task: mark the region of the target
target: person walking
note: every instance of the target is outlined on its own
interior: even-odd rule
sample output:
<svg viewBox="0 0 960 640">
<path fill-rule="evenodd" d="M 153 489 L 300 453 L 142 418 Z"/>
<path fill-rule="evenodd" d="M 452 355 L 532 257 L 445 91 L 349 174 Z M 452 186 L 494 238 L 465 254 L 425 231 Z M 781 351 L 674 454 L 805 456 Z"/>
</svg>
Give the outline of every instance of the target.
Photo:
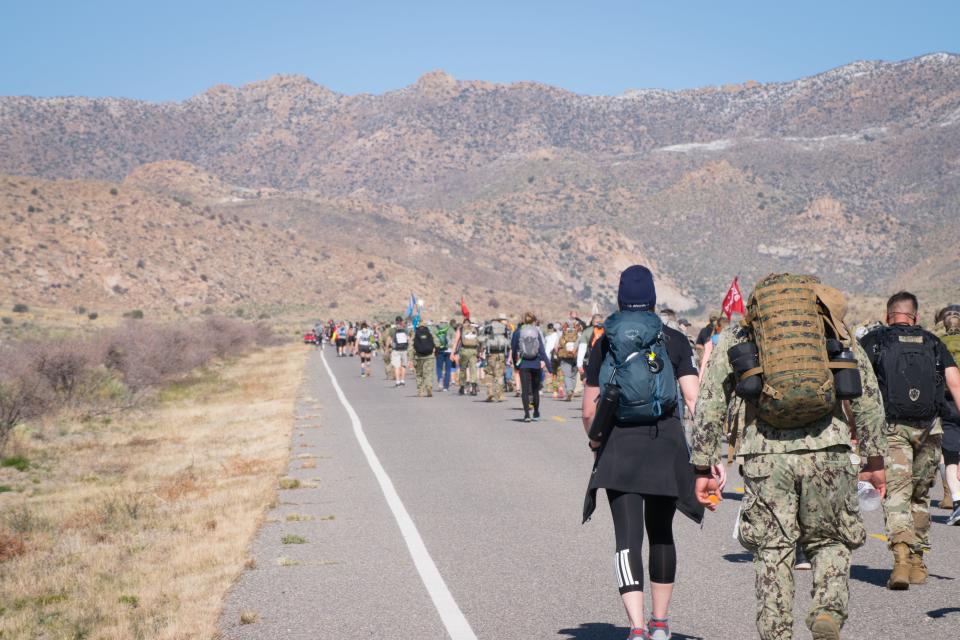
<svg viewBox="0 0 960 640">
<path fill-rule="evenodd" d="M 433 393 L 432 379 L 435 372 L 435 358 L 434 353 L 436 348 L 434 336 L 428 323 L 421 323 L 416 328 L 413 335 L 413 342 L 412 346 L 417 393 L 417 397 L 432 397 Z"/>
<path fill-rule="evenodd" d="M 944 432 L 942 444 L 943 456 L 943 468 L 941 472 L 944 494 L 940 504 L 941 507 L 953 511 L 946 521 L 947 525 L 960 526 L 960 412 L 956 411 L 956 398 L 948 387 L 948 393 L 942 425 Z M 950 305 L 941 312 L 942 331 L 940 338 L 956 361 L 960 360 L 960 305 Z"/>
<path fill-rule="evenodd" d="M 451 378 L 451 354 L 450 343 L 456 329 L 454 325 L 443 318 L 434 328 L 434 337 L 437 344 L 436 359 L 435 368 L 436 366 L 437 391 L 448 391 Z"/>
<path fill-rule="evenodd" d="M 408 366 L 409 360 L 410 336 L 403 317 L 397 316 L 395 320 L 395 324 L 387 332 L 385 340 L 386 345 L 389 345 L 390 353 L 390 362 L 394 373 L 395 387 L 405 386 L 406 367 Z"/>
<path fill-rule="evenodd" d="M 577 355 L 577 347 L 580 338 L 580 334 L 574 321 L 563 323 L 563 329 L 555 349 L 556 357 L 563 380 L 564 386 L 561 392 L 563 397 L 567 402 L 572 401 L 579 376 L 576 363 Z"/>
<path fill-rule="evenodd" d="M 372 356 L 374 343 L 374 332 L 369 327 L 367 323 L 363 321 L 357 334 L 357 340 L 360 359 L 361 378 L 368 378 L 370 375 L 370 364 Z"/>
<path fill-rule="evenodd" d="M 485 326 L 483 333 L 483 348 L 486 354 L 487 392 L 487 402 L 503 402 L 506 363 L 509 358 L 510 348 L 510 333 L 505 315 L 498 315 Z"/>
<path fill-rule="evenodd" d="M 893 567 L 886 586 L 891 590 L 903 590 L 926 582 L 928 574 L 923 558 L 924 552 L 930 549 L 929 533 L 930 523 L 928 493 L 935 479 L 941 456 L 942 427 L 940 417 L 945 399 L 944 382 L 955 400 L 955 408 L 960 410 L 960 371 L 945 344 L 934 335 L 918 325 L 919 300 L 911 293 L 902 290 L 889 298 L 886 309 L 886 324 L 864 335 L 860 342 L 870 359 L 881 389 L 886 421 L 887 454 L 886 461 L 887 491 L 883 503 L 888 544 L 894 556 Z"/>
<path fill-rule="evenodd" d="M 698 375 L 687 340 L 678 332 L 664 326 L 654 311 L 656 291 L 651 271 L 637 264 L 621 272 L 618 293 L 618 310 L 603 322 L 604 332 L 591 348 L 582 400 L 583 427 L 589 436 L 603 388 L 616 386 L 620 394 L 613 424 L 602 441 L 589 440 L 595 459 L 584 507 L 584 523 L 594 512 L 597 489 L 605 489 L 613 519 L 616 543 L 615 564 L 619 591 L 632 629 L 627 640 L 670 639 L 669 607 L 676 575 L 677 555 L 673 534 L 673 518 L 678 509 L 696 522 L 702 522 L 704 510 L 694 497 L 694 476 L 679 418 L 677 386 L 682 387 L 690 411 L 695 407 Z M 642 544 L 646 533 L 648 548 L 648 566 L 652 597 L 652 616 L 645 618 Z M 724 476 L 723 466 L 716 466 L 721 484 Z"/>
<path fill-rule="evenodd" d="M 523 422 L 540 421 L 540 394 L 543 377 L 541 373 L 549 371 L 549 357 L 546 350 L 543 337 L 537 325 L 536 316 L 531 312 L 525 312 L 522 325 L 514 333 L 511 340 L 511 351 L 513 358 L 515 374 L 519 375 L 524 416 Z"/>
<path fill-rule="evenodd" d="M 477 360 L 480 343 L 479 327 L 466 317 L 456 336 L 453 348 L 460 372 L 460 384 L 459 395 L 463 395 L 468 392 L 475 397 L 478 393 L 477 372 Z"/>
<path fill-rule="evenodd" d="M 737 532 L 740 543 L 753 554 L 757 608 L 756 621 L 761 640 L 789 640 L 793 639 L 794 553 L 798 541 L 812 564 L 812 602 L 805 622 L 815 640 L 837 640 L 848 615 L 848 586 L 852 550 L 865 544 L 866 534 L 857 499 L 858 472 L 882 494 L 885 489 L 884 457 L 886 446 L 880 390 L 866 354 L 843 323 L 843 295 L 811 276 L 773 274 L 760 281 L 749 298 L 745 323 L 734 325 L 721 333 L 700 388 L 695 414 L 691 460 L 696 466 L 696 498 L 710 510 L 723 498 L 712 475 L 725 456 L 724 422 L 734 388 L 744 403 L 738 438 L 745 489 Z M 859 386 L 833 372 L 827 359 L 830 340 L 842 346 L 843 368 L 835 369 L 854 377 Z M 842 409 L 848 398 L 860 451 L 852 450 L 850 426 Z M 786 343 L 790 357 L 782 357 Z"/>
</svg>

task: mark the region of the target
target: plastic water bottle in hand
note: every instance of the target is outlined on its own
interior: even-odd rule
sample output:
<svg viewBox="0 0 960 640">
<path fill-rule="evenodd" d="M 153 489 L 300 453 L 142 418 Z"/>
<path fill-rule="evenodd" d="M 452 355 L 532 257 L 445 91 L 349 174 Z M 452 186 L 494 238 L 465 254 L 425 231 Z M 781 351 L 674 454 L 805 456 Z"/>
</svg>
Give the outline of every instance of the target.
<svg viewBox="0 0 960 640">
<path fill-rule="evenodd" d="M 881 494 L 871 483 L 860 480 L 857 486 L 857 492 L 860 508 L 862 512 L 866 512 L 875 510 L 881 506 Z"/>
</svg>

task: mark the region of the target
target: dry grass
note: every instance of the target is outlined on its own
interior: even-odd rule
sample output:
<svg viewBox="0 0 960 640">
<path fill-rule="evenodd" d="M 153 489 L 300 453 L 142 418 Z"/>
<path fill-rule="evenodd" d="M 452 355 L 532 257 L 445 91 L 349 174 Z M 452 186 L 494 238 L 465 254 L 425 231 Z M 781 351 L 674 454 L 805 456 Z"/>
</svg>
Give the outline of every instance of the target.
<svg viewBox="0 0 960 640">
<path fill-rule="evenodd" d="M 0 494 L 0 638 L 189 639 L 214 637 L 223 595 L 248 562 L 247 547 L 267 508 L 276 498 L 277 480 L 286 467 L 295 399 L 306 351 L 295 345 L 262 350 L 216 370 L 215 384 L 182 390 L 144 415 L 99 423 L 41 430 L 43 437 L 15 441 L 11 447 L 31 462 L 26 472 L 3 468 L 1 481 L 15 490 Z"/>
</svg>

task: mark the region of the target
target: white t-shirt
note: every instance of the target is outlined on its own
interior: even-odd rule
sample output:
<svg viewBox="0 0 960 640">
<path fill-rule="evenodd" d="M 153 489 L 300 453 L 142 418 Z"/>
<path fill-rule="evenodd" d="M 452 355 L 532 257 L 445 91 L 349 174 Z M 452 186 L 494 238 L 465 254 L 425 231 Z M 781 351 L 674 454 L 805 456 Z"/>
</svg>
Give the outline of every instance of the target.
<svg viewBox="0 0 960 640">
<path fill-rule="evenodd" d="M 560 332 L 554 331 L 546 335 L 545 342 L 545 350 L 549 358 L 557 346 L 557 345 L 561 336 Z"/>
<path fill-rule="evenodd" d="M 373 335 L 373 331 L 368 328 L 359 330 L 357 336 L 359 346 L 370 346 Z"/>
</svg>

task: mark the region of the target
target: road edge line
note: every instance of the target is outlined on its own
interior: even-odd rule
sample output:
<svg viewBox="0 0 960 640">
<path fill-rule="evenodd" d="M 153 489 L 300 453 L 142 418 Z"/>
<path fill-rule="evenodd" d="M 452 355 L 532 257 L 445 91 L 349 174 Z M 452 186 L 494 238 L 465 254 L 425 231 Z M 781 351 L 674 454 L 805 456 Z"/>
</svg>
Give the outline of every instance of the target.
<svg viewBox="0 0 960 640">
<path fill-rule="evenodd" d="M 472 628 L 454 599 L 426 547 L 413 521 L 398 494 L 390 478 L 383 467 L 365 434 L 359 417 L 347 399 L 322 351 L 321 358 L 336 393 L 342 405 L 350 418 L 355 437 L 379 485 L 403 537 L 415 566 L 451 639 L 452 640 L 477 640 Z"/>
</svg>

